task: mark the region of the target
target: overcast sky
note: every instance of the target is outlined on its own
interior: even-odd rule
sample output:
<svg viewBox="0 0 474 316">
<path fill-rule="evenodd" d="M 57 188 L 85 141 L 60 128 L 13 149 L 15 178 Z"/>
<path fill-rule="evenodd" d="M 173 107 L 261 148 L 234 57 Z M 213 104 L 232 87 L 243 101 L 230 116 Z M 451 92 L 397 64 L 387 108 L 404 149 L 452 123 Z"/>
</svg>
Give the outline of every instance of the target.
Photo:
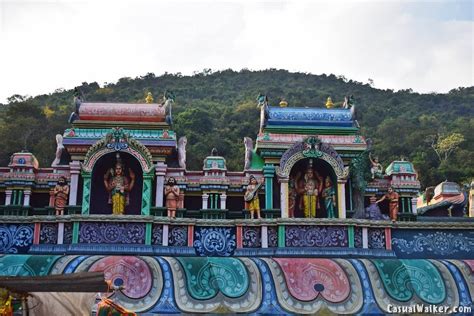
<svg viewBox="0 0 474 316">
<path fill-rule="evenodd" d="M 115 82 L 122 77 L 133 77 L 152 72 L 158 75 L 165 72 L 189 74 L 207 67 L 215 70 L 248 68 L 252 70 L 279 68 L 316 74 L 331 73 L 366 83 L 370 77 L 377 88 L 404 89 L 410 88 L 419 92 L 446 92 L 456 87 L 474 85 L 474 40 L 473 1 L 380 1 L 218 1 L 44 1 L 0 0 L 0 103 L 13 94 L 32 95 L 50 93 L 59 88 L 69 89 L 83 82 Z"/>
</svg>

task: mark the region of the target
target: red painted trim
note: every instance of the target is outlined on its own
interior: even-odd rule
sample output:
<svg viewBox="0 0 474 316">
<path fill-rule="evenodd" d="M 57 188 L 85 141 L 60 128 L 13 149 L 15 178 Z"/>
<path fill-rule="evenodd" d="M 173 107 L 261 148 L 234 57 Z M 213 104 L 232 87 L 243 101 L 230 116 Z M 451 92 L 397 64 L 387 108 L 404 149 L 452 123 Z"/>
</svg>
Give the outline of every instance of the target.
<svg viewBox="0 0 474 316">
<path fill-rule="evenodd" d="M 188 225 L 188 247 L 193 247 L 194 235 L 194 226 L 192 225 Z"/>
<path fill-rule="evenodd" d="M 117 115 L 113 116 L 109 116 L 89 115 L 84 114 L 80 115 L 80 120 L 95 121 L 109 121 L 132 122 L 164 122 L 166 117 L 162 116 L 121 116 Z"/>
<path fill-rule="evenodd" d="M 237 248 L 243 248 L 243 231 L 242 226 L 238 225 L 237 228 L 236 234 L 237 242 Z"/>
<path fill-rule="evenodd" d="M 387 250 L 392 250 L 391 237 L 391 229 L 390 227 L 386 227 L 385 230 L 386 249 Z"/>
<path fill-rule="evenodd" d="M 34 229 L 33 244 L 39 244 L 40 236 L 41 224 L 39 223 L 35 223 Z"/>
</svg>

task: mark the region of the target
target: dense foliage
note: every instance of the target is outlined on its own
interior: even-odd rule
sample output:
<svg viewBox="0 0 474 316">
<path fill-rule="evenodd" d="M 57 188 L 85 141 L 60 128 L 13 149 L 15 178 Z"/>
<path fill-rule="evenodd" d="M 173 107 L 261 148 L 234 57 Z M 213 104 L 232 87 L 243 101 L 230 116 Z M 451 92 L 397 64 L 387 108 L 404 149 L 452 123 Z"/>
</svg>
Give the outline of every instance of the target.
<svg viewBox="0 0 474 316">
<path fill-rule="evenodd" d="M 369 85 L 333 75 L 315 75 L 270 69 L 263 71 L 244 70 L 237 72 L 230 70 L 215 72 L 205 70 L 192 76 L 183 76 L 179 74 L 167 74 L 157 77 L 151 73 L 139 78 L 120 78 L 117 83 L 105 84 L 102 88 L 96 83 L 84 83 L 79 87 L 88 101 L 143 102 L 147 92 L 151 92 L 156 100 L 167 88 L 176 94 L 176 102 L 173 107 L 174 129 L 179 136 L 186 135 L 188 139 L 188 169 L 201 169 L 204 157 L 209 154 L 212 147 L 217 147 L 220 155 L 226 156 L 229 170 L 242 170 L 244 158 L 243 136 L 255 138 L 258 130 L 259 114 L 255 99 L 260 92 L 268 95 L 270 103 L 277 106 L 281 98 L 285 98 L 291 106 L 309 106 L 322 107 L 329 95 L 337 105 L 341 105 L 345 95 L 353 94 L 356 100 L 357 116 L 363 135 L 373 140 L 375 153 L 385 167 L 393 160 L 403 158 L 413 161 L 418 172 L 423 186 L 434 185 L 446 179 L 462 183 L 470 182 L 474 174 L 474 87 L 455 89 L 446 94 L 421 94 L 408 90 L 398 91 L 374 89 Z M 17 95 L 12 96 L 7 104 L 0 106 L 0 165 L 6 166 L 10 155 L 14 152 L 26 149 L 34 153 L 42 166 L 48 166 L 54 158 L 55 144 L 55 135 L 68 127 L 67 118 L 73 109 L 73 91 L 60 89 L 51 94 L 28 98 Z"/>
</svg>

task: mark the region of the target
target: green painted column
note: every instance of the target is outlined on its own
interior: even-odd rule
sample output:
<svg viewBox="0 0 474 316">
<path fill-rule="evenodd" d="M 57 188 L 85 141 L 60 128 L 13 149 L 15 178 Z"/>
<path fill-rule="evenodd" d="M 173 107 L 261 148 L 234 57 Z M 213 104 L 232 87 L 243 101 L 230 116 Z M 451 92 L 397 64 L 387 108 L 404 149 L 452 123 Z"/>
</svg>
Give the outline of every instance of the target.
<svg viewBox="0 0 474 316">
<path fill-rule="evenodd" d="M 152 187 L 152 183 L 153 173 L 151 172 L 148 174 L 144 174 L 143 177 L 142 197 L 141 210 L 141 215 L 150 215 L 151 199 Z"/>
<path fill-rule="evenodd" d="M 73 244 L 77 244 L 79 240 L 79 222 L 73 222 L 73 231 L 72 242 Z"/>
<path fill-rule="evenodd" d="M 152 235 L 152 224 L 151 222 L 147 222 L 146 224 L 145 239 L 145 245 L 151 245 Z"/>
<path fill-rule="evenodd" d="M 22 205 L 23 204 L 22 202 L 23 194 L 23 190 L 19 190 L 18 193 L 18 200 L 16 204 L 18 205 Z"/>
<path fill-rule="evenodd" d="M 354 248 L 355 241 L 354 238 L 354 226 L 350 225 L 352 226 L 348 226 L 348 240 L 349 248 Z"/>
<path fill-rule="evenodd" d="M 12 198 L 11 203 L 13 205 L 17 205 L 17 196 L 18 190 L 13 190 Z"/>
<path fill-rule="evenodd" d="M 280 225 L 279 227 L 278 225 L 278 247 L 280 247 L 284 248 L 286 243 L 285 240 L 285 227 L 284 225 Z"/>
<path fill-rule="evenodd" d="M 82 173 L 83 181 L 83 190 L 82 207 L 81 211 L 82 215 L 89 215 L 90 210 L 90 206 L 91 186 L 91 173 L 84 173 L 86 172 Z"/>
<path fill-rule="evenodd" d="M 405 199 L 402 197 L 400 197 L 402 209 L 402 213 L 405 213 Z"/>
<path fill-rule="evenodd" d="M 275 172 L 275 168 L 273 165 L 269 164 L 263 167 L 263 172 L 265 180 L 265 208 L 268 209 L 273 209 L 273 180 Z"/>
</svg>

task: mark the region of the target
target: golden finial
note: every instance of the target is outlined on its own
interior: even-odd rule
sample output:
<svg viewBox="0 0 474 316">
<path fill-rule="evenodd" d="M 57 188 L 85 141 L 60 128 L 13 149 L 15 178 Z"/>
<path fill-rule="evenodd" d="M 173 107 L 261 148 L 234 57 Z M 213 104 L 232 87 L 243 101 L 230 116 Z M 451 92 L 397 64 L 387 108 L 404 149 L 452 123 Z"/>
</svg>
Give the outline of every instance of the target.
<svg viewBox="0 0 474 316">
<path fill-rule="evenodd" d="M 150 104 L 153 103 L 154 100 L 151 92 L 148 92 L 146 98 L 145 97 L 146 104 Z"/>
<path fill-rule="evenodd" d="M 286 107 L 288 106 L 288 102 L 284 99 L 282 99 L 279 104 L 280 107 Z"/>
<path fill-rule="evenodd" d="M 331 97 L 328 97 L 326 103 L 326 107 L 329 109 L 334 107 L 334 103 L 332 101 Z"/>
</svg>

